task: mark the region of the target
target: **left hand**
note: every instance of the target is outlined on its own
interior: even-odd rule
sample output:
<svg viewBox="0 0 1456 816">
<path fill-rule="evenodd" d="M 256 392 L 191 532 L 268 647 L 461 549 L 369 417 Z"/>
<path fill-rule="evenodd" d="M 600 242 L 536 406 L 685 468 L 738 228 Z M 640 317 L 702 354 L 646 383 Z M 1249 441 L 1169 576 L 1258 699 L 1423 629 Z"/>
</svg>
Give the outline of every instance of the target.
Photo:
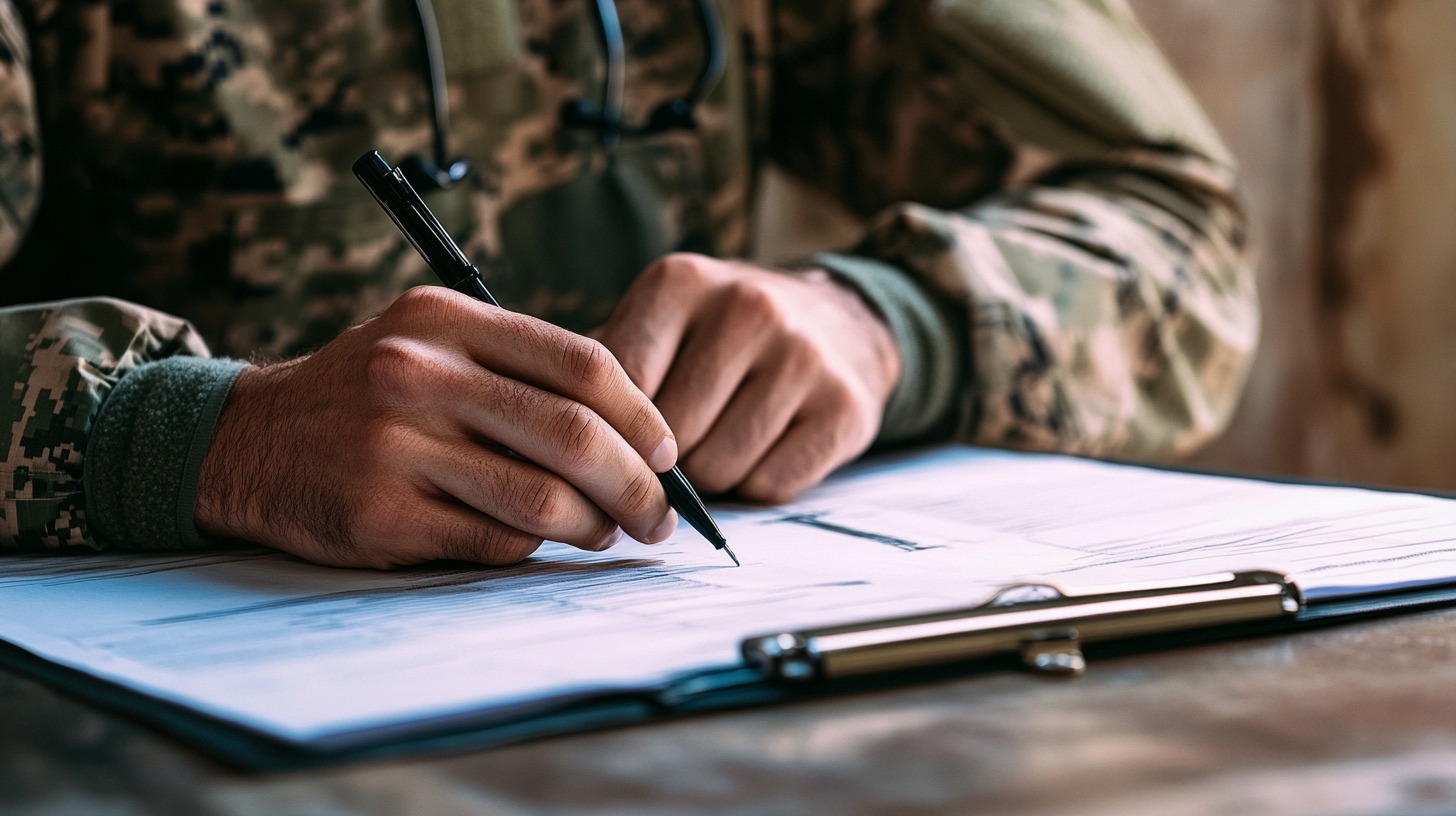
<svg viewBox="0 0 1456 816">
<path fill-rule="evenodd" d="M 613 352 L 635 384 L 654 401 L 676 435 L 683 472 L 705 493 L 735 491 L 747 499 L 777 503 L 789 500 L 865 450 L 877 435 L 884 407 L 899 379 L 901 356 L 884 320 L 854 291 L 819 268 L 787 273 L 691 254 L 673 254 L 660 259 L 645 270 L 595 336 Z"/>
</svg>

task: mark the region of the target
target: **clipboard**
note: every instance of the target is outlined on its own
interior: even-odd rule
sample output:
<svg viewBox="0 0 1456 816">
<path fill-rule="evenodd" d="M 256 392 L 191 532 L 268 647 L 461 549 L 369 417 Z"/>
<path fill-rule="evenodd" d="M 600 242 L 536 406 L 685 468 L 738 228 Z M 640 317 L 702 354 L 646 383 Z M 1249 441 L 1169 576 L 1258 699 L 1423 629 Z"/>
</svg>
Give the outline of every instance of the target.
<svg viewBox="0 0 1456 816">
<path fill-rule="evenodd" d="M 1345 564 L 1383 557 L 1403 565 L 1381 581 L 1345 583 L 1345 573 L 1319 573 L 1307 559 L 1299 572 L 1254 569 L 1191 577 L 1193 569 L 1158 573 L 1117 570 L 1102 575 L 1160 575 L 1159 581 L 1099 585 L 1084 572 L 1063 572 L 1059 582 L 1013 583 L 991 592 L 998 582 L 1033 572 L 1016 568 L 976 584 L 984 603 L 955 605 L 965 583 L 960 573 L 942 576 L 942 606 L 924 601 L 897 607 L 917 614 L 876 615 L 867 607 L 840 604 L 833 626 L 763 629 L 732 614 L 733 625 L 715 632 L 714 655 L 693 654 L 674 671 L 623 684 L 597 683 L 569 696 L 541 696 L 528 707 L 462 707 L 299 739 L 188 703 L 197 697 L 169 697 L 73 662 L 39 642 L 8 634 L 29 620 L 40 625 L 70 611 L 52 601 L 43 620 L 34 611 L 0 618 L 0 665 L 164 732 L 235 767 L 256 770 L 278 770 L 403 755 L 476 749 L 575 732 L 648 723 L 709 712 L 855 693 L 1010 669 L 1066 677 L 1095 670 L 1098 657 L 1271 634 L 1456 603 L 1456 570 L 1448 554 L 1456 540 L 1456 505 L 1423 497 L 1319 488 L 1304 517 L 1320 527 L 1338 508 L 1413 507 L 1395 521 L 1415 528 L 1407 542 L 1373 555 L 1381 544 L 1337 537 Z M 1043 480 L 1051 470 L 1112 483 L 1128 466 L 1059 457 L 957 448 L 881 461 L 869 475 L 844 474 L 832 489 L 860 484 L 849 510 L 862 512 L 861 495 L 878 500 L 909 473 L 919 473 L 927 490 L 972 472 L 990 475 L 973 490 L 1004 485 L 1019 468 Z M 905 551 L 913 542 L 853 528 L 857 521 L 792 509 L 772 522 L 789 537 L 830 536 L 836 553 L 851 545 L 921 564 L 926 550 Z M 408 576 L 347 578 L 355 582 L 387 581 L 405 597 L 418 590 L 430 604 L 453 587 L 465 587 L 465 609 L 512 586 L 548 577 L 525 568 L 490 579 L 494 584 L 444 583 L 427 574 L 412 585 Z M 1200 556 L 1186 563 L 1224 565 L 1222 554 L 1210 562 L 1185 507 L 1177 510 L 1120 557 L 1135 561 L 1157 547 L 1179 548 Z M 347 573 L 307 576 L 286 572 L 251 572 L 249 557 L 276 563 L 280 555 L 216 555 L 222 569 L 242 569 L 258 587 L 301 578 L 328 584 L 307 598 L 358 597 L 360 604 L 378 603 L 373 594 L 336 591 Z M 207 636 L 202 630 L 152 629 L 154 623 L 214 616 L 178 609 L 170 602 L 137 620 L 194 658 L 183 637 Z M 1169 484 L 1186 479 L 1197 494 L 1218 477 L 1135 468 L 1137 483 L 1161 491 L 1160 504 L 1169 502 Z M 167 563 L 161 569 L 122 558 L 119 580 L 187 572 Z M 1310 486 L 1280 486 L 1244 480 L 1270 506 Z M 569 580 L 617 580 L 611 570 L 578 562 Z M 76 558 L 80 576 L 65 576 L 68 591 L 107 569 Z M 985 565 L 988 541 L 976 540 L 961 563 Z M 298 602 L 282 590 L 254 605 L 263 611 Z M 5 579 L 27 571 L 21 564 L 8 576 L 0 570 L 0 608 L 27 595 L 5 595 Z M 1282 554 L 1289 528 L 1281 526 L 1264 553 Z M 924 596 L 924 572 L 894 585 Z M 215 586 L 200 575 L 162 586 Z M 1122 526 L 1138 519 L 1118 516 L 1107 534 L 1124 537 Z M 702 550 L 696 546 L 665 559 L 669 567 Z M 847 560 L 843 571 L 865 577 L 865 564 Z M 254 630 L 276 639 L 279 631 L 260 621 Z M 552 654 L 571 660 L 558 642 L 547 641 Z M 1299 543 L 1318 548 L 1320 539 L 1302 532 Z M 949 493 L 964 496 L 969 480 L 952 484 Z M 815 610 L 825 596 L 811 595 Z"/>
<path fill-rule="evenodd" d="M 832 627 L 757 634 L 741 641 L 742 666 L 694 674 L 662 686 L 605 694 L 525 716 L 444 721 L 431 728 L 359 744 L 301 747 L 135 691 L 0 642 L 0 666 L 176 738 L 231 767 L 254 772 L 282 771 L 412 755 L 456 753 L 576 733 L 658 722 L 700 714 L 916 685 L 1020 668 L 1038 675 L 1077 677 L 1089 669 L 1089 656 L 1112 656 L 1283 633 L 1399 613 L 1456 605 L 1456 580 L 1400 590 L 1306 600 L 1295 580 L 1277 571 L 1252 570 L 1173 581 L 1073 590 L 1039 582 L 1009 585 L 984 604 L 925 615 L 865 620 Z"/>
</svg>

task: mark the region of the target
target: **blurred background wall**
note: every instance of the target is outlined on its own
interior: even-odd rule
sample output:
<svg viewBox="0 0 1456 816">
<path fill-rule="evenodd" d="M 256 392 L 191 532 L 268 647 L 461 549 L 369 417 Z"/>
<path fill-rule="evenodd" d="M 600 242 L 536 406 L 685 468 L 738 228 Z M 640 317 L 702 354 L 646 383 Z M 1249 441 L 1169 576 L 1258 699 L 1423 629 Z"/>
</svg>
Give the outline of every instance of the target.
<svg viewBox="0 0 1456 816">
<path fill-rule="evenodd" d="M 1130 0 L 1131 5 L 1207 110 L 1241 164 L 1244 196 L 1259 245 L 1263 330 L 1261 350 L 1237 416 L 1227 433 L 1195 459 L 1198 466 L 1456 490 L 1456 198 L 1456 0 Z M 777 176 L 767 180 L 763 256 L 788 257 L 800 246 L 851 240 L 857 227 L 832 206 Z"/>
<path fill-rule="evenodd" d="M 1207 464 L 1425 487 L 1456 488 L 1456 217 L 1456 3 L 1449 0 L 1134 0 L 1135 10 L 1206 107 L 1242 164 L 1246 198 L 1263 250 L 1260 272 L 1265 319 L 1261 355 L 1240 411 L 1228 434 L 1201 456 Z"/>
</svg>

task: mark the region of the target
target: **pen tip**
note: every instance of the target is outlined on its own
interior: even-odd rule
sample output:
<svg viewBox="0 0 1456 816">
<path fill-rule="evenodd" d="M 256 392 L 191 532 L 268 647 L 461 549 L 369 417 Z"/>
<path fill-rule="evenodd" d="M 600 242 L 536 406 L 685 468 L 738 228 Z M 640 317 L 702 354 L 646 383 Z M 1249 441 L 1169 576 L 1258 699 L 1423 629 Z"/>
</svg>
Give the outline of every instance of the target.
<svg viewBox="0 0 1456 816">
<path fill-rule="evenodd" d="M 725 542 L 722 546 L 722 548 L 731 558 L 736 566 L 741 566 L 741 563 L 738 558 L 728 546 Z"/>
</svg>

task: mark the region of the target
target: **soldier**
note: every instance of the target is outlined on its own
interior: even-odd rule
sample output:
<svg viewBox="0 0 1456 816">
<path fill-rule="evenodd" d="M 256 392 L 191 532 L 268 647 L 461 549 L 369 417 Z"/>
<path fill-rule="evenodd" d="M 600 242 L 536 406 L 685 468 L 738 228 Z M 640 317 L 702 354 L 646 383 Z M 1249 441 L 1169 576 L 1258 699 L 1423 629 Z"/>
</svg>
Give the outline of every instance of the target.
<svg viewBox="0 0 1456 816">
<path fill-rule="evenodd" d="M 1131 456 L 1192 450 L 1228 420 L 1258 333 L 1255 297 L 1229 154 L 1137 22 L 1119 0 L 432 0 L 0 0 L 0 276 L 0 317 L 0 365 L 13 382 L 1 427 L 0 547 L 190 548 L 229 538 L 260 542 L 327 564 L 383 566 L 440 558 L 511 563 L 547 539 L 601 549 L 624 532 L 645 542 L 664 539 L 675 520 L 652 474 L 679 462 L 701 489 L 782 502 L 873 445 L 948 438 L 1017 448 Z M 744 262 L 755 171 L 768 160 L 871 220 L 860 243 L 775 271 Z M 353 159 L 373 147 L 403 163 L 511 313 L 426 284 L 432 276 L 347 171 Z"/>
</svg>

